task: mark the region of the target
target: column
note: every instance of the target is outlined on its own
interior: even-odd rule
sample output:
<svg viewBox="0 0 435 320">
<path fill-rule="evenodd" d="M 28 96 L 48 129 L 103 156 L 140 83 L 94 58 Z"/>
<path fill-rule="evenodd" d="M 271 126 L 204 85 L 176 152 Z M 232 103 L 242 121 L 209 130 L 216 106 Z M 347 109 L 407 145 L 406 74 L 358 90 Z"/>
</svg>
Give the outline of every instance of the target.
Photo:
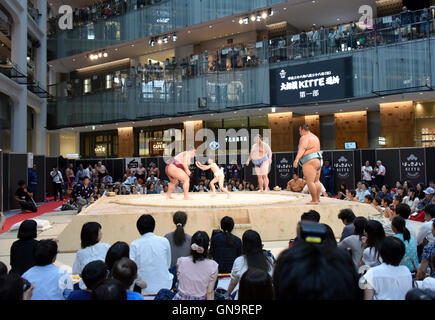
<svg viewBox="0 0 435 320">
<path fill-rule="evenodd" d="M 268 114 L 268 125 L 271 130 L 271 148 L 273 152 L 284 152 L 293 151 L 293 144 L 294 146 L 293 138 L 294 134 L 293 133 L 293 115 L 291 111 L 286 113 L 272 113 Z"/>
<path fill-rule="evenodd" d="M 17 96 L 11 97 L 13 101 L 11 130 L 11 152 L 27 152 L 27 88 L 24 84 L 21 91 Z M 18 12 L 18 17 L 12 25 L 11 36 L 11 60 L 17 67 L 22 74 L 27 75 L 27 59 L 26 61 L 27 53 L 27 3 L 24 1 L 21 2 L 25 10 Z M 26 79 L 18 79 L 25 84 Z"/>
</svg>

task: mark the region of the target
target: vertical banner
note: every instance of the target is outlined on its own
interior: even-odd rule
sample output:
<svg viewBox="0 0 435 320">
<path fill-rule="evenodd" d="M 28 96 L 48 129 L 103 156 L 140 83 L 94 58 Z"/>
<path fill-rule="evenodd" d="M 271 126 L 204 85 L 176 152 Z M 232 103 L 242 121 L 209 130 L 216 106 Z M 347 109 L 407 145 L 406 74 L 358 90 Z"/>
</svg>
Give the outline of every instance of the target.
<svg viewBox="0 0 435 320">
<path fill-rule="evenodd" d="M 46 193 L 46 171 L 47 171 L 45 167 L 45 156 L 39 155 L 35 155 L 33 161 L 36 166 L 37 182 L 36 195 L 34 195 L 34 198 L 35 202 L 43 202 L 45 201 Z"/>
<path fill-rule="evenodd" d="M 382 165 L 386 167 L 386 175 L 383 182 L 391 187 L 394 187 L 397 180 L 401 180 L 400 159 L 399 149 L 376 149 L 376 159 L 382 161 Z"/>
<path fill-rule="evenodd" d="M 351 189 L 355 189 L 354 159 L 354 151 L 333 151 L 332 154 L 332 164 L 335 171 L 334 180 L 334 190 L 337 190 L 342 183 L 345 184 L 346 188 Z"/>
<path fill-rule="evenodd" d="M 111 175 L 114 181 L 122 180 L 124 175 L 125 169 L 125 159 L 120 158 L 118 159 L 113 159 L 113 172 L 111 172 Z"/>
<path fill-rule="evenodd" d="M 427 183 L 426 178 L 426 168 L 425 159 L 424 148 L 410 148 L 408 149 L 400 149 L 400 162 L 401 176 L 403 181 L 409 181 L 414 186 L 420 182 Z"/>
<path fill-rule="evenodd" d="M 18 188 L 18 181 L 23 180 L 27 185 L 28 177 L 28 170 L 27 166 L 28 164 L 28 160 L 27 153 L 10 153 L 10 166 L 11 170 L 9 172 L 9 181 L 10 179 L 9 193 L 10 209 L 16 209 L 20 208 L 19 202 L 15 200 L 14 196 L 15 192 Z"/>
<path fill-rule="evenodd" d="M 275 185 L 280 187 L 285 190 L 288 182 L 292 179 L 293 167 L 293 163 L 294 159 L 292 153 L 275 153 L 272 165 L 272 170 L 274 170 L 276 179 Z"/>
</svg>

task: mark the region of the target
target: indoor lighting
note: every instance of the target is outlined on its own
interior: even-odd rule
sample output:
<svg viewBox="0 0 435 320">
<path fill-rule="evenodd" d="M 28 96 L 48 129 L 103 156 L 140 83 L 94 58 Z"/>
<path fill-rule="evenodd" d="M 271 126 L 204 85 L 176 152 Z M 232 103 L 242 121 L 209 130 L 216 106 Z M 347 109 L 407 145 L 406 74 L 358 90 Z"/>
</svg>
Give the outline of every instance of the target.
<svg viewBox="0 0 435 320">
<path fill-rule="evenodd" d="M 255 21 L 256 19 L 256 18 L 253 14 L 250 18 L 251 21 Z"/>
<path fill-rule="evenodd" d="M 157 42 L 159 45 L 162 44 L 162 39 L 159 38 Z"/>
<path fill-rule="evenodd" d="M 243 20 L 244 24 L 249 24 L 249 18 L 247 17 L 246 16 Z"/>
<path fill-rule="evenodd" d="M 259 23 L 261 20 L 261 15 L 259 14 L 258 13 L 256 19 Z"/>
<path fill-rule="evenodd" d="M 238 22 L 240 23 L 238 24 L 243 24 L 243 19 L 241 17 Z"/>
<path fill-rule="evenodd" d="M 166 44 L 167 42 L 168 44 L 168 38 L 169 37 L 165 36 L 162 38 L 162 42 Z"/>
<path fill-rule="evenodd" d="M 172 36 L 172 41 L 175 42 L 177 41 L 177 36 L 175 32 Z"/>
<path fill-rule="evenodd" d="M 103 52 L 103 57 L 107 57 L 108 55 L 106 51 L 104 54 Z"/>
<path fill-rule="evenodd" d="M 262 18 L 265 19 L 267 18 L 267 12 L 263 12 L 261 15 Z"/>
<path fill-rule="evenodd" d="M 276 108 L 274 107 L 271 108 L 272 113 L 274 113 L 276 110 Z"/>
</svg>

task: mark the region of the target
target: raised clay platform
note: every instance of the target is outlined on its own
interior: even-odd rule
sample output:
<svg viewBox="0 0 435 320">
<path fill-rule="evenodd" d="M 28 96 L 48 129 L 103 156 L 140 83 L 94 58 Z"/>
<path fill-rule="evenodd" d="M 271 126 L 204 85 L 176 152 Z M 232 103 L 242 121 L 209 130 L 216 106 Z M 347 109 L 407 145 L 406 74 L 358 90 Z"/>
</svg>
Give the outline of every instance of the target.
<svg viewBox="0 0 435 320">
<path fill-rule="evenodd" d="M 340 210 L 346 208 L 351 208 L 357 216 L 366 216 L 379 214 L 374 208 L 366 204 L 345 201 L 329 198 L 322 198 L 320 205 L 309 205 L 305 204 L 311 199 L 308 195 L 283 191 L 279 192 L 272 191 L 267 193 L 249 192 L 231 193 L 231 199 L 227 200 L 225 194 L 219 193 L 212 199 L 209 193 L 195 193 L 189 194 L 194 200 L 182 200 L 182 194 L 173 194 L 176 199 L 167 200 L 164 195 L 130 195 L 110 197 L 103 197 L 73 218 L 58 237 L 60 252 L 74 252 L 80 249 L 80 232 L 83 224 L 92 221 L 99 222 L 102 226 L 103 237 L 102 241 L 111 244 L 117 241 L 123 241 L 130 243 L 140 236 L 136 227 L 137 220 L 143 213 L 151 214 L 156 220 L 155 234 L 162 236 L 175 229 L 172 219 L 173 212 L 180 210 L 184 211 L 189 215 L 185 229 L 186 233 L 192 234 L 199 230 L 206 231 L 211 235 L 213 229 L 220 229 L 220 219 L 225 216 L 231 216 L 235 222 L 234 234 L 241 237 L 245 230 L 252 229 L 259 232 L 263 241 L 277 241 L 288 240 L 296 236 L 296 227 L 303 213 L 313 208 L 321 214 L 320 222 L 329 224 L 338 238 L 341 234 L 343 225 L 337 216 Z"/>
</svg>

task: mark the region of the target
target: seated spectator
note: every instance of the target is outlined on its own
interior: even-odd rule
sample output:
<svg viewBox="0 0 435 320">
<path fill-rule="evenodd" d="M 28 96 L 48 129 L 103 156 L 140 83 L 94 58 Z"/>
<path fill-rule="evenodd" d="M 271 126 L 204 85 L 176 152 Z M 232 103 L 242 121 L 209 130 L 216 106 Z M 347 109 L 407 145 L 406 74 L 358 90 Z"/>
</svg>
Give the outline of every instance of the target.
<svg viewBox="0 0 435 320">
<path fill-rule="evenodd" d="M 364 197 L 364 202 L 365 204 L 369 204 L 371 205 L 373 201 L 373 199 L 372 195 L 369 194 Z"/>
<path fill-rule="evenodd" d="M 360 300 L 362 297 L 361 291 L 358 286 L 358 274 L 353 266 L 352 261 L 349 255 L 338 249 L 333 249 L 325 250 L 319 245 L 304 242 L 294 248 L 283 251 L 278 258 L 273 276 L 273 280 L 275 292 L 275 298 L 278 300 Z"/>
<path fill-rule="evenodd" d="M 107 273 L 106 264 L 99 260 L 95 260 L 97 261 L 92 261 L 87 264 L 82 270 L 81 277 L 86 287 L 85 291 L 82 289 L 72 291 L 68 296 L 67 300 L 90 300 L 92 292 L 105 280 L 107 279 Z"/>
<path fill-rule="evenodd" d="M 157 194 L 157 191 L 155 189 L 155 184 L 153 183 L 149 183 L 148 186 L 146 193 L 147 194 Z"/>
<path fill-rule="evenodd" d="M 91 185 L 89 177 L 85 176 L 82 183 L 78 184 L 75 185 L 73 190 L 71 194 L 71 198 L 72 202 L 74 202 L 78 209 L 78 213 L 80 213 L 83 208 L 84 207 L 94 202 L 94 191 Z"/>
<path fill-rule="evenodd" d="M 382 199 L 379 197 L 377 197 L 373 199 L 372 206 L 381 214 L 383 214 L 383 211 L 381 206 L 382 202 Z"/>
<path fill-rule="evenodd" d="M 136 188 L 135 186 L 131 186 L 130 190 L 130 194 L 135 195 L 139 194 L 139 193 Z"/>
<path fill-rule="evenodd" d="M 425 207 L 424 211 L 425 215 L 425 222 L 422 224 L 416 237 L 417 243 L 418 245 L 422 244 L 424 245 L 433 241 L 434 241 L 434 237 L 432 234 L 432 225 L 435 220 L 435 206 L 434 204 L 430 204 Z"/>
<path fill-rule="evenodd" d="M 382 204 L 381 205 L 383 209 L 383 213 L 386 218 L 388 218 L 392 216 L 392 211 L 390 207 L 391 207 L 392 202 L 392 198 L 388 197 L 384 197 L 382 200 Z"/>
<path fill-rule="evenodd" d="M 427 187 L 423 192 L 425 196 L 419 202 L 416 207 L 416 212 L 420 212 L 424 210 L 424 209 L 427 205 L 432 203 L 432 199 L 434 194 L 434 189 L 430 187 Z"/>
<path fill-rule="evenodd" d="M 108 300 L 112 301 L 123 300 L 127 300 L 127 292 L 125 289 L 123 284 L 119 281 L 115 279 L 109 279 L 102 282 L 93 292 L 91 296 L 91 300 Z"/>
<path fill-rule="evenodd" d="M 361 190 L 358 198 L 359 202 L 363 203 L 366 195 L 370 195 L 370 191 L 368 190 L 368 186 L 366 182 L 362 182 L 361 185 Z"/>
<path fill-rule="evenodd" d="M 351 209 L 341 209 L 338 215 L 338 218 L 342 221 L 345 226 L 343 229 L 340 241 L 343 241 L 343 239 L 354 234 L 354 231 L 353 222 L 355 219 L 355 215 Z"/>
<path fill-rule="evenodd" d="M 126 187 L 127 186 L 122 185 L 121 188 L 120 194 L 122 195 L 126 195 L 130 194 Z"/>
<path fill-rule="evenodd" d="M 198 231 L 191 237 L 191 255 L 186 257 L 180 257 L 177 261 L 178 291 L 172 300 L 214 300 L 214 289 L 217 278 L 218 270 L 218 264 L 213 260 L 207 258 L 209 243 L 209 237 L 205 231 Z"/>
<path fill-rule="evenodd" d="M 137 264 L 139 277 L 147 283 L 147 288 L 142 290 L 142 294 L 157 294 L 160 289 L 171 289 L 172 285 L 173 276 L 169 271 L 171 264 L 171 249 L 169 241 L 165 237 L 156 236 L 153 232 L 155 228 L 155 220 L 151 215 L 143 214 L 137 221 L 137 228 L 141 236 L 141 237 L 133 241 L 130 246 L 130 259 L 134 261 Z"/>
<path fill-rule="evenodd" d="M 379 198 L 384 199 L 386 197 L 391 198 L 390 192 L 389 192 L 390 190 L 388 185 L 384 185 L 381 187 L 381 191 L 378 193 L 378 197 L 381 197 Z"/>
<path fill-rule="evenodd" d="M 405 299 L 406 300 L 410 301 L 414 301 L 435 300 L 435 286 L 434 289 L 423 289 L 415 288 L 407 292 Z"/>
<path fill-rule="evenodd" d="M 266 271 L 259 269 L 248 269 L 242 276 L 240 282 L 239 291 L 238 301 L 267 300 L 274 300 L 274 293 L 272 277 Z"/>
<path fill-rule="evenodd" d="M 345 184 L 343 183 L 341 184 L 340 185 L 339 189 L 337 193 L 339 197 L 340 200 L 345 200 L 346 198 L 347 193 L 348 191 Z"/>
<path fill-rule="evenodd" d="M 137 271 L 137 267 L 136 263 L 128 258 L 124 257 L 119 260 L 115 262 L 111 271 L 111 275 L 113 279 L 119 280 L 124 286 L 124 288 L 127 292 L 127 300 L 144 300 L 141 294 L 128 290 L 133 284 L 138 277 Z"/>
<path fill-rule="evenodd" d="M 146 182 L 150 184 L 150 183 L 153 184 L 157 183 L 158 179 L 153 173 L 150 173 L 150 175 L 147 179 Z"/>
<path fill-rule="evenodd" d="M 328 195 L 326 191 L 326 189 L 320 181 L 321 187 L 321 196 L 326 197 L 328 197 Z M 305 194 L 309 194 L 308 185 L 306 184 L 302 190 L 301 193 Z"/>
<path fill-rule="evenodd" d="M 136 175 L 135 177 L 135 172 L 133 171 L 131 171 L 129 176 L 126 179 L 124 183 L 130 185 L 134 185 L 137 180 Z"/>
<path fill-rule="evenodd" d="M 187 214 L 182 211 L 176 211 L 173 216 L 173 222 L 176 226 L 176 230 L 172 232 L 165 235 L 165 238 L 167 238 L 170 244 L 171 250 L 171 262 L 170 269 L 173 269 L 176 265 L 178 258 L 188 256 L 191 250 L 191 236 L 185 233 L 184 228 L 187 222 Z M 175 269 L 174 272 L 175 275 Z"/>
<path fill-rule="evenodd" d="M 130 250 L 129 245 L 125 242 L 117 241 L 110 247 L 106 255 L 105 264 L 110 278 L 111 273 L 114 263 L 122 258 L 129 258 L 130 254 Z M 142 292 L 141 290 L 146 288 L 147 286 L 146 282 L 139 277 L 138 277 L 135 282 L 133 287 L 135 287 L 134 291 Z"/>
<path fill-rule="evenodd" d="M 35 266 L 35 262 L 33 254 L 33 251 L 38 242 L 36 239 L 37 235 L 37 225 L 36 221 L 32 220 L 26 220 L 21 223 L 18 232 L 18 240 L 13 243 L 10 249 L 10 257 L 11 273 L 16 273 L 21 276 L 25 272 L 32 267 Z"/>
<path fill-rule="evenodd" d="M 230 273 L 232 269 L 235 259 L 241 255 L 242 251 L 242 242 L 240 238 L 236 236 L 231 233 L 234 227 L 234 220 L 230 217 L 226 216 L 221 219 L 221 227 L 222 231 L 213 236 L 211 240 L 211 246 L 210 251 L 213 258 L 219 265 L 219 273 Z"/>
<path fill-rule="evenodd" d="M 426 276 L 427 269 L 435 254 L 435 240 L 426 245 L 423 250 L 421 257 L 421 262 L 417 272 L 416 280 L 423 280 Z M 435 221 L 433 222 L 432 223 L 432 235 L 434 235 L 435 237 Z M 434 266 L 431 266 L 432 270 L 430 276 L 434 276 L 435 271 L 433 267 Z"/>
<path fill-rule="evenodd" d="M 34 249 L 35 266 L 26 271 L 22 276 L 22 277 L 30 282 L 34 287 L 34 288 L 31 300 L 64 300 L 67 295 L 72 291 L 72 279 L 66 270 L 54 264 L 58 251 L 58 247 L 56 242 L 52 240 L 40 240 Z"/>
<path fill-rule="evenodd" d="M 19 204 L 23 213 L 24 213 L 28 210 L 32 212 L 37 212 L 37 208 L 36 204 L 33 199 L 33 193 L 30 193 L 27 188 L 26 183 L 22 180 L 21 179 L 18 183 L 19 188 L 16 190 L 14 198 Z"/>
<path fill-rule="evenodd" d="M 106 172 L 104 177 L 103 178 L 102 182 L 106 184 L 110 184 L 113 183 L 113 179 L 108 172 Z"/>
<path fill-rule="evenodd" d="M 359 266 L 359 260 L 361 255 L 362 247 L 362 240 L 361 240 L 364 235 L 366 226 L 368 222 L 365 217 L 356 217 L 352 225 L 353 229 L 353 235 L 347 237 L 340 241 L 337 245 L 339 248 L 343 248 L 349 250 L 351 250 L 352 258 L 354 265 L 357 270 Z"/>
<path fill-rule="evenodd" d="M 303 242 L 300 236 L 300 228 L 301 222 L 319 223 L 320 219 L 320 215 L 317 211 L 313 210 L 309 210 L 311 211 L 306 212 L 301 215 L 301 219 L 300 222 L 298 222 L 296 231 L 297 235 L 295 239 L 290 240 L 289 247 L 291 247 L 296 244 L 300 242 Z"/>
<path fill-rule="evenodd" d="M 407 292 L 412 289 L 412 277 L 411 273 L 407 267 L 400 264 L 405 253 L 405 245 L 400 239 L 393 237 L 386 237 L 382 242 L 380 246 L 379 253 L 383 263 L 370 269 L 369 269 L 364 276 L 367 282 L 364 296 L 365 300 L 404 300 Z"/>
<path fill-rule="evenodd" d="M 414 225 L 412 221 L 408 219 L 410 215 L 411 211 L 410 207 L 406 204 L 405 203 L 401 203 L 397 205 L 395 212 L 392 212 L 390 216 L 390 222 L 384 225 L 384 229 L 386 236 L 391 236 L 395 234 L 392 229 L 392 225 L 391 221 L 396 217 L 401 217 L 405 220 L 406 224 L 406 227 L 410 233 L 411 237 L 415 239 L 417 235 L 415 229 Z"/>
<path fill-rule="evenodd" d="M 383 227 L 381 223 L 375 220 L 369 220 L 365 228 L 365 237 L 362 237 L 361 239 L 363 243 L 361 255 L 359 265 L 366 265 L 370 267 L 374 267 L 382 263 L 379 258 L 379 252 L 382 242 L 385 238 L 385 233 Z"/>
<path fill-rule="evenodd" d="M 255 191 L 255 185 L 251 183 L 249 186 L 249 191 Z"/>
<path fill-rule="evenodd" d="M 290 180 L 287 185 L 287 191 L 300 192 L 301 192 L 306 184 L 305 180 L 300 178 L 298 174 L 297 173 L 293 173 L 293 179 Z"/>
<path fill-rule="evenodd" d="M 2 262 L 0 260 L 0 276 L 6 275 L 8 272 L 7 266 Z"/>
<path fill-rule="evenodd" d="M 102 233 L 100 224 L 96 222 L 88 222 L 83 225 L 81 231 L 81 249 L 77 251 L 76 258 L 73 265 L 72 272 L 74 274 L 81 274 L 82 270 L 89 262 L 97 260 L 105 261 L 106 255 L 110 245 L 106 243 L 101 243 Z"/>
<path fill-rule="evenodd" d="M 26 280 L 22 278 L 16 273 L 6 274 L 0 275 L 0 301 L 11 301 L 30 300 L 33 294 L 34 286 Z"/>
<path fill-rule="evenodd" d="M 415 272 L 419 263 L 417 253 L 417 244 L 415 238 L 411 236 L 410 232 L 406 226 L 406 222 L 404 218 L 400 216 L 396 216 L 392 221 L 392 229 L 394 233 L 394 236 L 402 240 L 405 246 L 405 254 L 400 264 L 408 267 L 411 272 Z"/>
<path fill-rule="evenodd" d="M 357 202 L 359 200 L 356 197 L 356 191 L 354 190 L 348 190 L 347 195 L 345 199 L 345 200 L 349 201 L 353 201 Z"/>
<path fill-rule="evenodd" d="M 260 235 L 256 231 L 248 230 L 244 232 L 242 239 L 242 255 L 237 258 L 234 262 L 231 274 L 231 280 L 226 295 L 228 298 L 232 294 L 234 290 L 238 290 L 239 282 L 243 274 L 249 269 L 259 269 L 269 273 L 272 277 L 273 269 L 273 265 L 271 260 L 265 253 L 262 248 L 262 241 Z"/>
</svg>

